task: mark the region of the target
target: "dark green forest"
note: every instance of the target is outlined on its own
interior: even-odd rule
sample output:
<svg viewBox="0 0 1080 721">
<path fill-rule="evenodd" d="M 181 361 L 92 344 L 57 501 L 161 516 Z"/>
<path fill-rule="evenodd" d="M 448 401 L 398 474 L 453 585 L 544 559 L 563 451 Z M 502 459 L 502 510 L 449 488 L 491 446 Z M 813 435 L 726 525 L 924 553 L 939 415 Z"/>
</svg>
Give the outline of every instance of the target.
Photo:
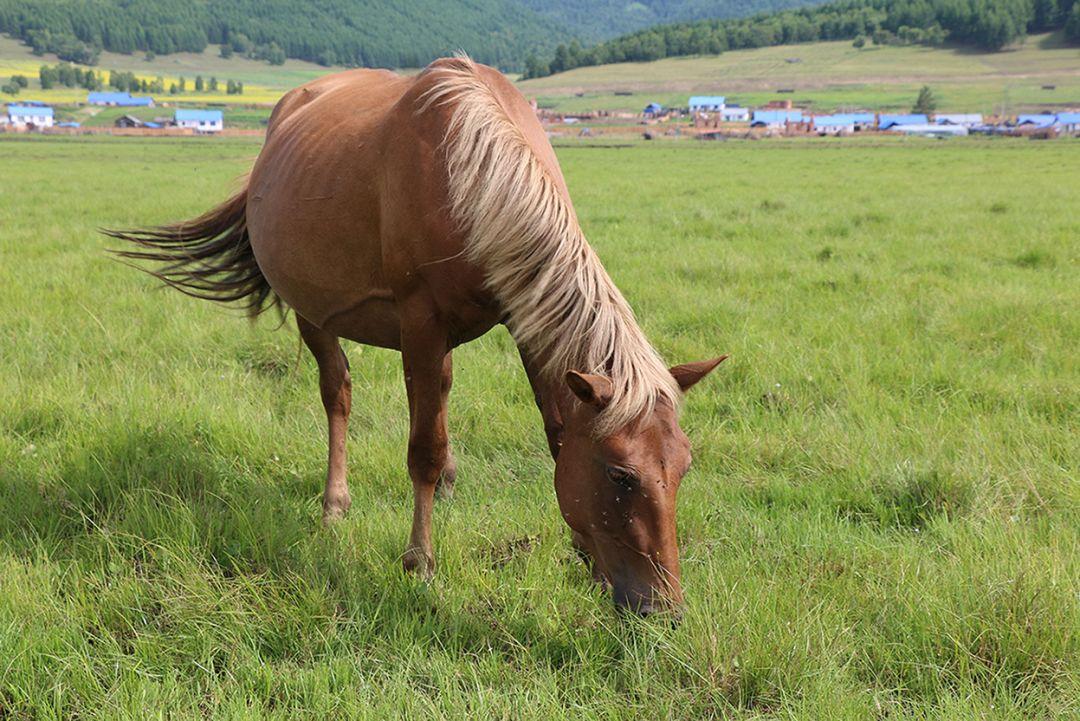
<svg viewBox="0 0 1080 721">
<path fill-rule="evenodd" d="M 201 52 L 209 45 L 222 45 L 222 55 L 240 54 L 275 64 L 294 57 L 326 65 L 415 67 L 463 48 L 478 60 L 507 69 L 520 69 L 526 56 L 550 56 L 558 43 L 576 39 L 590 43 L 658 23 L 707 17 L 720 18 L 807 4 L 816 0 L 592 0 L 550 0 L 407 0 L 398 3 L 379 0 L 65 0 L 0 0 L 0 30 L 23 40 L 40 53 L 51 52 L 68 61 L 94 65 L 101 50 L 162 55 L 184 51 Z"/>
<path fill-rule="evenodd" d="M 575 42 L 560 44 L 546 61 L 534 56 L 527 59 L 525 77 L 541 77 L 582 66 L 631 61 L 650 61 L 667 57 L 719 53 L 723 51 L 827 40 L 852 40 L 859 48 L 869 42 L 877 44 L 943 44 L 947 42 L 997 51 L 1031 33 L 1064 28 L 1066 39 L 1080 45 L 1080 3 L 1076 0 L 840 0 L 815 7 L 760 14 L 742 19 L 716 19 L 659 26 L 626 35 L 586 48 Z"/>
</svg>

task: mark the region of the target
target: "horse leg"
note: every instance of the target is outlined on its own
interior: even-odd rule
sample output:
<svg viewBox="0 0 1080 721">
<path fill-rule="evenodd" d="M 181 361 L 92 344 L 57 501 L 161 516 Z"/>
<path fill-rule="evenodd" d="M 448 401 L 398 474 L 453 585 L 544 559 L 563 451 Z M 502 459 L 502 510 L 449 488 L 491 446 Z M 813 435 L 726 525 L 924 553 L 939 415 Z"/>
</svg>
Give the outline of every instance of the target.
<svg viewBox="0 0 1080 721">
<path fill-rule="evenodd" d="M 557 460 L 562 443 L 561 439 L 563 425 L 555 393 L 541 377 L 540 371 L 530 359 L 525 352 L 519 349 L 520 356 L 534 394 L 534 400 L 542 415 L 545 432 L 552 457 Z"/>
<path fill-rule="evenodd" d="M 347 425 L 351 407 L 351 382 L 347 358 L 341 348 L 337 337 L 316 327 L 297 314 L 297 324 L 303 339 L 318 363 L 320 391 L 328 422 L 329 441 L 327 478 L 323 498 L 323 522 L 331 522 L 343 516 L 351 503 L 346 477 L 346 457 Z"/>
<path fill-rule="evenodd" d="M 408 466 L 414 492 L 414 513 L 410 539 L 403 557 L 404 569 L 430 578 L 434 570 L 434 556 L 431 535 L 431 528 L 434 496 L 440 481 L 446 489 L 452 487 L 454 464 L 450 451 L 447 423 L 447 402 L 452 380 L 452 360 L 446 332 L 438 323 L 435 316 L 425 304 L 417 313 L 403 313 L 401 350 L 410 412 L 410 433 L 408 447 Z"/>
</svg>

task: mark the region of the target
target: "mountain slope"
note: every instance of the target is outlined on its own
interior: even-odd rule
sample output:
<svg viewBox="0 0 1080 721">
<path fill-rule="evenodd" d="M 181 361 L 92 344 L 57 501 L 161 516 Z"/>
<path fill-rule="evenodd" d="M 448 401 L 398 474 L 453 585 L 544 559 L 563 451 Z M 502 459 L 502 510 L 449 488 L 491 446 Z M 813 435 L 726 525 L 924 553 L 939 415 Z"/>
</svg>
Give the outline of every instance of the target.
<svg viewBox="0 0 1080 721">
<path fill-rule="evenodd" d="M 278 63 L 289 57 L 333 65 L 414 67 L 462 48 L 479 60 L 508 69 L 519 69 L 528 55 L 549 56 L 557 44 L 575 39 L 590 43 L 655 24 L 708 17 L 722 18 L 807 4 L 815 0 L 589 0 L 407 0 L 403 2 L 371 0 L 0 0 L 0 30 L 23 40 L 40 52 L 49 52 L 72 61 L 93 64 L 100 49 L 121 53 L 152 52 L 157 55 L 202 51 L 210 44 L 226 44 L 236 53 Z"/>
</svg>

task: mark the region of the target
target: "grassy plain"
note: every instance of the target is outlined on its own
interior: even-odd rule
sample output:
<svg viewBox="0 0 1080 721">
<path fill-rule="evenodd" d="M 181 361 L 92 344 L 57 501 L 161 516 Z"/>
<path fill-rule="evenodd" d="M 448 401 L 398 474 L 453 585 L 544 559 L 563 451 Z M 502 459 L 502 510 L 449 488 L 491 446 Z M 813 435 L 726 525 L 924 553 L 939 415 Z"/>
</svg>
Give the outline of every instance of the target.
<svg viewBox="0 0 1080 721">
<path fill-rule="evenodd" d="M 626 63 L 584 68 L 521 83 L 520 89 L 545 107 L 570 112 L 598 109 L 639 111 L 651 101 L 683 108 L 690 94 L 725 94 L 729 102 L 753 107 L 776 99 L 788 99 L 819 112 L 848 109 L 908 110 L 922 85 L 928 84 L 936 91 L 941 112 L 1013 113 L 1029 110 L 1080 106 L 1080 49 L 1062 45 L 1060 34 L 1031 35 L 1024 44 L 995 54 L 963 48 L 869 46 L 858 50 L 849 42 L 829 42 L 734 51 L 720 55 L 668 59 L 647 63 Z M 615 95 L 615 91 L 632 92 L 633 96 Z M 794 90 L 793 94 L 777 94 L 780 89 Z"/>
<path fill-rule="evenodd" d="M 729 352 L 730 360 L 689 397 L 683 421 L 695 448 L 695 465 L 680 491 L 679 530 L 689 608 L 680 626 L 620 619 L 574 557 L 556 505 L 542 429 L 509 337 L 500 330 L 458 350 L 450 423 L 459 464 L 458 494 L 436 509 L 437 578 L 427 586 L 399 569 L 412 504 L 404 463 L 407 421 L 398 355 L 350 345 L 355 401 L 349 441 L 353 511 L 334 529 L 318 525 L 326 445 L 313 361 L 298 351 L 296 332 L 266 319 L 252 327 L 227 310 L 158 289 L 153 280 L 109 259 L 95 229 L 188 217 L 218 202 L 259 149 L 248 139 L 0 138 L 0 534 L 0 718 L 403 718 L 1068 719 L 1080 704 L 1080 450 L 1078 446 L 1080 205 L 1075 201 L 1079 142 L 876 140 L 643 144 L 623 148 L 577 145 L 558 149 L 585 230 L 657 346 L 673 363 Z"/>
</svg>

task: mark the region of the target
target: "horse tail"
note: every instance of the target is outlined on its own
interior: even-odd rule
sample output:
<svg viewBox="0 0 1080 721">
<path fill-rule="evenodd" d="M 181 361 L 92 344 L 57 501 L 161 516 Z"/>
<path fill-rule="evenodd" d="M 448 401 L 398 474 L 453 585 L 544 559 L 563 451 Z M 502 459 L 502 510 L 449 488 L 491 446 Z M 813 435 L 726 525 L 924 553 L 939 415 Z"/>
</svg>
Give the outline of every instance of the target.
<svg viewBox="0 0 1080 721">
<path fill-rule="evenodd" d="M 103 234 L 137 245 L 137 249 L 111 251 L 121 258 L 162 264 L 155 268 L 138 267 L 172 287 L 190 296 L 225 303 L 238 302 L 253 318 L 271 306 L 284 313 L 282 301 L 274 292 L 259 267 L 252 249 L 246 223 L 247 185 L 242 190 L 217 207 L 193 219 L 146 229 L 122 230 L 103 229 Z"/>
</svg>

